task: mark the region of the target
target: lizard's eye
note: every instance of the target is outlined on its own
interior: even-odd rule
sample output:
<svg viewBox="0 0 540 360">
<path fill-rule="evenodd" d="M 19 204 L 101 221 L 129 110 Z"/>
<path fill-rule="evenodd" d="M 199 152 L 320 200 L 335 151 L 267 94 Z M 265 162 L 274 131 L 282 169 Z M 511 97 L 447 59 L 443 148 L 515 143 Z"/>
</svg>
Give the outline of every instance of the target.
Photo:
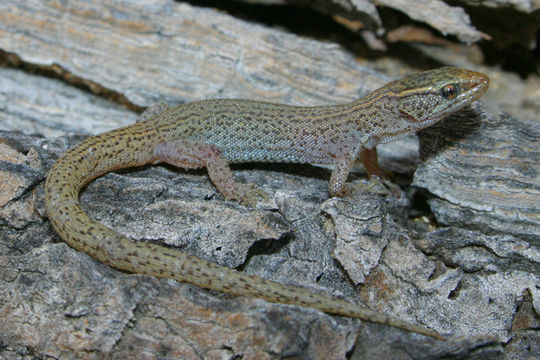
<svg viewBox="0 0 540 360">
<path fill-rule="evenodd" d="M 452 99 L 456 97 L 459 93 L 459 89 L 458 85 L 452 84 L 451 85 L 447 85 L 442 88 L 441 92 L 443 97 L 447 99 Z"/>
</svg>

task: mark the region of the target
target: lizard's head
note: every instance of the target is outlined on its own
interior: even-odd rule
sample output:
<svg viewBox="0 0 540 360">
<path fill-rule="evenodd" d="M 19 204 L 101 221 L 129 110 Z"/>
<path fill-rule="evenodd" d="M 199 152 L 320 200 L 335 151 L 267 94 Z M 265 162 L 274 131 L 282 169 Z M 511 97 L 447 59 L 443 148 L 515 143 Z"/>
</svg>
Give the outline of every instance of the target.
<svg viewBox="0 0 540 360">
<path fill-rule="evenodd" d="M 398 107 L 403 119 L 417 130 L 427 127 L 445 116 L 458 110 L 478 99 L 486 92 L 489 85 L 489 80 L 487 76 L 481 73 L 452 67 L 445 67 L 437 69 L 413 74 L 395 82 L 394 90 L 398 97 Z"/>
</svg>

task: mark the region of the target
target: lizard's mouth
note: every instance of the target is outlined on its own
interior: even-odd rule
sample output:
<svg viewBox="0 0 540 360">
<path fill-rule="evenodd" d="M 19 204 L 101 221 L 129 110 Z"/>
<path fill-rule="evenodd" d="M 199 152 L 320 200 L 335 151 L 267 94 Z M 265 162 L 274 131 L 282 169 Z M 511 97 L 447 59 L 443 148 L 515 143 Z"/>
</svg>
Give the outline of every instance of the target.
<svg viewBox="0 0 540 360">
<path fill-rule="evenodd" d="M 484 74 L 467 70 L 462 79 L 456 84 L 461 90 L 457 96 L 441 105 L 431 116 L 431 121 L 433 122 L 446 116 L 470 104 L 480 98 L 486 93 L 489 86 L 489 78 Z"/>
<path fill-rule="evenodd" d="M 471 70 L 471 77 L 469 83 L 470 88 L 465 93 L 469 95 L 472 99 L 471 101 L 476 100 L 482 96 L 486 93 L 489 86 L 489 78 L 485 75 L 481 73 L 473 72 Z"/>
</svg>

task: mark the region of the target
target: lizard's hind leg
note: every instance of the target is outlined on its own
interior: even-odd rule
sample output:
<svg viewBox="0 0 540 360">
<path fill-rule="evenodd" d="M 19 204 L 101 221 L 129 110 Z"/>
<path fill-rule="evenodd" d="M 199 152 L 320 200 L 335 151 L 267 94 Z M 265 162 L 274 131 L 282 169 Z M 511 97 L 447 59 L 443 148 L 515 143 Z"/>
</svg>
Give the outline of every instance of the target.
<svg viewBox="0 0 540 360">
<path fill-rule="evenodd" d="M 257 188 L 252 184 L 240 184 L 235 181 L 229 165 L 219 148 L 215 145 L 187 139 L 180 139 L 159 144 L 155 147 L 154 152 L 155 160 L 161 162 L 165 162 L 172 165 L 186 169 L 193 169 L 206 167 L 211 180 L 221 194 L 228 200 L 235 200 L 246 206 L 255 206 L 257 202 L 257 197 L 267 198 L 267 194 Z"/>
</svg>

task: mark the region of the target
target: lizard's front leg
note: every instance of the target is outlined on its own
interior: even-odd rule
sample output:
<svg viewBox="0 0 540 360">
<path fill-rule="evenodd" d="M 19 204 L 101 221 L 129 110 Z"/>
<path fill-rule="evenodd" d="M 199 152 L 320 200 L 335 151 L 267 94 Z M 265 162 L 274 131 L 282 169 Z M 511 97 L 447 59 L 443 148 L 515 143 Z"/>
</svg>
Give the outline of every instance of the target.
<svg viewBox="0 0 540 360">
<path fill-rule="evenodd" d="M 347 191 L 345 184 L 351 168 L 354 160 L 349 157 L 336 157 L 334 160 L 334 169 L 331 175 L 329 183 L 329 192 L 331 196 L 344 197 Z"/>
<path fill-rule="evenodd" d="M 228 200 L 235 200 L 246 206 L 255 206 L 257 202 L 258 197 L 266 198 L 268 195 L 251 184 L 239 184 L 234 181 L 233 175 L 228 163 L 221 151 L 216 145 L 206 143 L 187 139 L 179 139 L 158 144 L 154 149 L 155 162 L 165 162 L 172 165 L 186 169 L 192 169 L 206 167 L 211 180 L 220 193 Z"/>
<path fill-rule="evenodd" d="M 398 185 L 393 184 L 389 179 L 389 175 L 378 166 L 377 152 L 376 148 L 371 149 L 363 148 L 359 156 L 367 172 L 369 178 L 372 183 L 372 185 L 366 188 L 362 185 L 357 185 L 357 188 L 363 188 L 369 191 L 373 191 L 372 189 L 376 186 L 380 184 L 387 187 L 376 191 L 375 192 L 382 194 L 389 195 L 399 198 L 402 192 Z"/>
<path fill-rule="evenodd" d="M 350 170 L 355 160 L 355 158 L 345 156 L 335 158 L 334 163 L 335 168 L 332 173 L 329 185 L 329 192 L 331 196 L 343 197 L 348 193 L 354 193 L 362 188 L 365 191 L 372 191 L 373 185 L 367 187 L 360 183 L 356 185 L 352 186 L 346 183 Z M 362 148 L 359 156 L 365 167 L 369 178 L 376 183 L 380 181 L 380 182 L 388 187 L 392 194 L 399 194 L 399 188 L 389 182 L 386 175 L 383 170 L 379 168 L 377 160 L 377 154 L 376 149 L 372 149 Z M 386 190 L 382 194 L 389 194 Z"/>
<path fill-rule="evenodd" d="M 389 177 L 378 165 L 377 151 L 376 148 L 370 149 L 364 147 L 360 153 L 360 158 L 367 172 L 369 179 L 374 175 L 382 179 Z"/>
</svg>

